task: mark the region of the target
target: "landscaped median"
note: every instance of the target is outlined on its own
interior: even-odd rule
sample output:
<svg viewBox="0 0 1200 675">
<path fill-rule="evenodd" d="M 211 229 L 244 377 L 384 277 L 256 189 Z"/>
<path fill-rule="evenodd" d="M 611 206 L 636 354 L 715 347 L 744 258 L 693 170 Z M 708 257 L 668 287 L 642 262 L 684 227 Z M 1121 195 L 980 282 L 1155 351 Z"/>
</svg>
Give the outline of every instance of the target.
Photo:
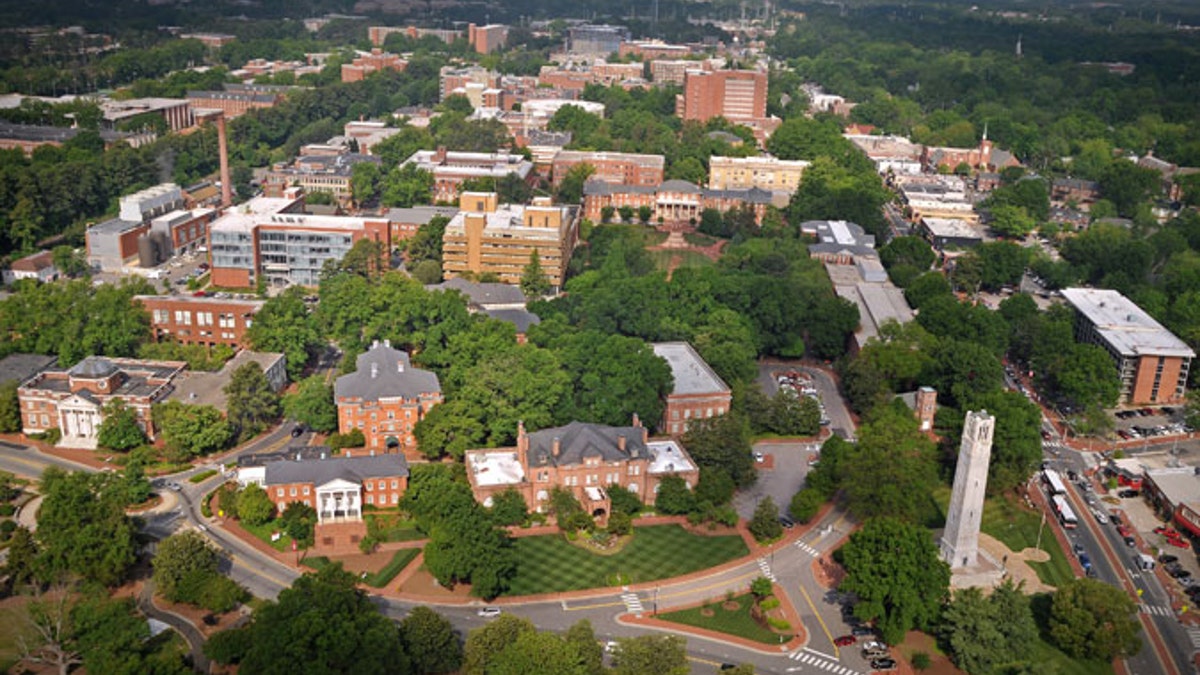
<svg viewBox="0 0 1200 675">
<path fill-rule="evenodd" d="M 694 635 L 720 641 L 735 643 L 746 648 L 774 654 L 795 649 L 805 644 L 807 637 L 799 614 L 779 585 L 772 585 L 772 593 L 758 599 L 753 593 L 729 591 L 723 596 L 674 608 L 667 612 L 622 615 L 618 620 L 623 623 Z"/>
</svg>

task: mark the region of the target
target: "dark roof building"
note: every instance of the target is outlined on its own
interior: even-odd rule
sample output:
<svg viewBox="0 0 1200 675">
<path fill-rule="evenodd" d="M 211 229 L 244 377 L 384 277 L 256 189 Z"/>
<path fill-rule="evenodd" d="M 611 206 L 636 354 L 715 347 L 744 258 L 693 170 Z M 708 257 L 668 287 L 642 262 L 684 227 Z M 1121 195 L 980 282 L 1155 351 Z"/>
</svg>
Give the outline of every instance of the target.
<svg viewBox="0 0 1200 675">
<path fill-rule="evenodd" d="M 38 373 L 50 367 L 56 363 L 58 357 L 33 354 L 15 353 L 0 359 L 0 384 L 14 381 L 20 384 L 30 379 Z"/>
</svg>

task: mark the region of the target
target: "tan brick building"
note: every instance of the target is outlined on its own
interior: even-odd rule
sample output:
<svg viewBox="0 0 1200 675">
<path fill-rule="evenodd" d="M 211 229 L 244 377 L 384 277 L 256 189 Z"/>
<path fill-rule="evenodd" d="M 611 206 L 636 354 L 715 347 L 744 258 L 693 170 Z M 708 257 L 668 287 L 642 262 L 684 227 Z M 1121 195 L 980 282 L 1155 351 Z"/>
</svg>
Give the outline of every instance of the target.
<svg viewBox="0 0 1200 675">
<path fill-rule="evenodd" d="M 713 156 L 710 160 L 709 189 L 743 189 L 756 188 L 772 191 L 781 191 L 791 195 L 798 189 L 804 171 L 810 163 L 802 160 L 783 160 L 770 156 L 744 157 L 733 157 Z"/>
<path fill-rule="evenodd" d="M 542 269 L 556 291 L 564 283 L 567 266 L 578 239 L 578 207 L 552 205 L 548 197 L 535 198 L 532 205 L 499 205 L 496 193 L 463 192 L 460 199 L 460 210 L 446 227 L 443 239 L 443 268 L 446 278 L 454 278 L 468 272 L 477 275 L 494 272 L 503 283 L 518 284 L 533 251 L 538 253 Z"/>
<path fill-rule="evenodd" d="M 356 82 L 361 81 L 371 74 L 383 70 L 391 70 L 403 73 L 409 63 L 396 54 L 384 52 L 380 49 L 374 48 L 368 53 L 361 52 L 350 64 L 342 64 L 341 69 L 341 76 L 342 82 Z"/>
<path fill-rule="evenodd" d="M 363 432 L 368 452 L 393 453 L 417 450 L 412 427 L 443 399 L 437 374 L 413 366 L 408 354 L 392 347 L 388 341 L 375 342 L 369 350 L 357 357 L 355 372 L 336 379 L 334 395 L 338 410 L 339 432 L 344 434 L 355 428 Z"/>
<path fill-rule="evenodd" d="M 560 427 L 527 433 L 522 424 L 518 429 L 516 448 L 467 451 L 465 458 L 467 475 L 477 500 L 490 507 L 496 494 L 513 489 L 522 495 L 531 511 L 545 512 L 553 488 L 558 487 L 572 492 L 589 514 L 604 520 L 611 511 L 611 500 L 607 492 L 608 485 L 617 484 L 636 494 L 645 504 L 653 505 L 662 478 L 668 475 L 680 475 L 689 487 L 695 487 L 699 479 L 699 469 L 683 447 L 675 440 L 652 440 L 635 415 L 632 426 L 618 427 L 576 422 Z"/>
</svg>

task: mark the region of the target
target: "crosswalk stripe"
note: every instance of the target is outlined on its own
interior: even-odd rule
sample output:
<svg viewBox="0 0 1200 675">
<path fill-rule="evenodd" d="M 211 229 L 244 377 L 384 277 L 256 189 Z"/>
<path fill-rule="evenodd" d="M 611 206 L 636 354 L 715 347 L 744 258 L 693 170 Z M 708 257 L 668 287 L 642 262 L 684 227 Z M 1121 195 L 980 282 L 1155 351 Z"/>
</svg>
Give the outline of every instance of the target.
<svg viewBox="0 0 1200 675">
<path fill-rule="evenodd" d="M 818 667 L 836 675 L 860 675 L 860 673 L 833 660 L 812 654 L 807 650 L 798 650 L 787 655 L 788 659 L 812 666 Z"/>
<path fill-rule="evenodd" d="M 1191 641 L 1195 649 L 1200 649 L 1200 628 L 1191 628 L 1187 631 Z"/>
</svg>

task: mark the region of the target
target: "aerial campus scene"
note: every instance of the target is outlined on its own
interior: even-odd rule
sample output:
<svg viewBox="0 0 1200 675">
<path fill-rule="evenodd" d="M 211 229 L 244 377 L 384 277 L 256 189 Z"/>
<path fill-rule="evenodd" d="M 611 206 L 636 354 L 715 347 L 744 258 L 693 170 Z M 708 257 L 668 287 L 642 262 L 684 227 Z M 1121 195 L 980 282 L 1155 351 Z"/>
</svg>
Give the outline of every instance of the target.
<svg viewBox="0 0 1200 675">
<path fill-rule="evenodd" d="M 1200 672 L 1200 377 L 1192 366 L 1200 345 L 1200 5 L 1186 0 L 844 0 L 295 0 L 3 0 L 0 11 L 0 672 L 175 675 L 185 673 L 560 675 L 760 674 L 1185 675 Z"/>
</svg>

